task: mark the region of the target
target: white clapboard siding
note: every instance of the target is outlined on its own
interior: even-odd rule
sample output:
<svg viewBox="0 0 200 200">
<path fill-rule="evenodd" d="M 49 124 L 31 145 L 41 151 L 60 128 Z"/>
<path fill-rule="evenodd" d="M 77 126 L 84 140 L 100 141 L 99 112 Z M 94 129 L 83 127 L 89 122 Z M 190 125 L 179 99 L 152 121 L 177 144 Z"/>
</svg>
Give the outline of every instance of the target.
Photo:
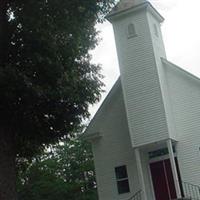
<svg viewBox="0 0 200 200">
<path fill-rule="evenodd" d="M 163 40 L 160 23 L 149 13 L 147 13 L 148 17 L 149 24 L 152 42 L 154 53 L 155 60 L 157 68 L 159 79 L 160 86 L 161 90 L 161 94 L 163 99 L 163 103 L 165 108 L 166 122 L 167 120 L 169 138 L 177 140 L 176 139 L 176 134 L 173 117 L 172 113 L 170 112 L 171 110 L 170 100 L 168 97 L 168 92 L 166 80 L 165 73 L 163 70 L 163 67 L 162 58 L 166 58 L 165 46 L 164 45 Z M 155 27 L 157 31 L 156 32 L 158 33 L 155 33 Z"/>
<path fill-rule="evenodd" d="M 118 55 L 122 84 L 123 92 L 127 113 L 130 134 L 133 147 L 164 140 L 170 137 L 168 130 L 165 108 L 162 95 L 159 77 L 159 68 L 161 64 L 160 57 L 164 57 L 165 55 L 164 47 L 160 30 L 160 25 L 158 21 L 146 8 L 145 8 L 135 12 L 130 12 L 122 17 L 113 20 L 113 24 Z M 135 37 L 127 38 L 127 28 L 130 23 L 135 24 L 136 35 Z M 155 23 L 156 23 L 160 37 L 155 41 L 155 37 L 151 35 L 155 33 L 151 30 Z"/>
<path fill-rule="evenodd" d="M 181 69 L 170 63 L 165 60 L 165 69 L 166 75 L 168 82 L 169 93 L 171 101 L 172 110 L 174 117 L 177 135 L 178 142 L 177 147 L 177 151 L 179 164 L 182 177 L 182 180 L 191 183 L 195 184 L 200 185 L 200 80 L 194 77 Z"/>
<path fill-rule="evenodd" d="M 119 88 L 114 91 L 113 90 L 113 94 L 109 95 L 110 101 L 108 98 L 103 105 L 100 112 L 102 112 L 103 115 L 96 116 L 95 123 L 95 130 L 99 130 L 102 135 L 102 139 L 94 140 L 92 143 L 95 165 L 96 174 L 98 190 L 99 200 L 123 200 L 128 198 L 132 196 L 139 188 L 134 152 L 132 148 L 128 130 L 127 121 L 123 99 L 121 87 L 120 85 Z M 130 188 L 131 192 L 126 194 L 120 195 L 118 194 L 114 168 L 123 165 L 127 166 Z"/>
</svg>

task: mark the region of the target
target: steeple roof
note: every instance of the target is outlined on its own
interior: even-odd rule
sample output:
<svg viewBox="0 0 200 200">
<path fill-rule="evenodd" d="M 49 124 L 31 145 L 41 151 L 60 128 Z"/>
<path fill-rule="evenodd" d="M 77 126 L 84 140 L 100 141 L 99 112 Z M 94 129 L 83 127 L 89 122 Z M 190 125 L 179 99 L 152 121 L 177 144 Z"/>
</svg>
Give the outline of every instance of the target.
<svg viewBox="0 0 200 200">
<path fill-rule="evenodd" d="M 113 21 L 111 19 L 119 14 L 120 14 L 126 11 L 131 10 L 137 7 L 138 9 L 139 7 L 141 8 L 146 5 L 148 5 L 150 9 L 150 12 L 161 22 L 165 21 L 164 20 L 164 18 L 160 14 L 151 4 L 148 0 L 120 0 L 120 1 L 112 10 L 106 17 L 109 21 Z"/>
<path fill-rule="evenodd" d="M 117 14 L 118 13 L 134 7 L 147 2 L 149 1 L 145 0 L 121 0 L 113 9 L 109 14 L 108 16 Z"/>
</svg>

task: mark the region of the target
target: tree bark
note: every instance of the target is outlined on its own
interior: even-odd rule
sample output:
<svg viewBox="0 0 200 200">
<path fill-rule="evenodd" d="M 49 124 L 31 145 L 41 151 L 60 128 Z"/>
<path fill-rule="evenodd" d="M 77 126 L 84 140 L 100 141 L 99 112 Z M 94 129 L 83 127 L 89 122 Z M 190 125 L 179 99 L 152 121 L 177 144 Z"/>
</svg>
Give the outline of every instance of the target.
<svg viewBox="0 0 200 200">
<path fill-rule="evenodd" d="M 8 50 L 8 18 L 7 14 L 8 6 L 8 0 L 1 0 L 0 3 L 0 65 L 1 65 L 0 67 L 4 66 L 5 62 L 6 58 L 7 60 L 8 53 L 7 48 Z"/>
<path fill-rule="evenodd" d="M 11 132 L 10 129 L 3 129 L 2 127 L 3 123 L 1 121 L 0 132 L 0 200 L 16 200 L 17 198 L 16 185 L 16 167 L 15 162 L 16 156 L 14 143 L 13 136 L 10 132 Z M 9 0 L 0 0 L 0 67 L 4 67 L 7 61 L 8 53 L 8 39 L 9 31 L 8 26 L 8 24 L 9 26 L 7 13 L 9 5 Z"/>
<path fill-rule="evenodd" d="M 4 130 L 0 129 L 0 200 L 15 200 L 17 199 L 16 184 L 16 169 L 15 160 L 16 156 L 15 151 L 12 135 L 8 132 Z"/>
</svg>

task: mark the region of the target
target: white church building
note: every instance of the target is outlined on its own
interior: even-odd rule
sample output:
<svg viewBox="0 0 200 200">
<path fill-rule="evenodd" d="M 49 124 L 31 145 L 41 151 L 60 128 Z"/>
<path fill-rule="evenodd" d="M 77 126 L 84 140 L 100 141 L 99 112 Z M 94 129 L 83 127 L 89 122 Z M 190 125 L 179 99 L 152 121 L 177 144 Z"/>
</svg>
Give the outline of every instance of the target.
<svg viewBox="0 0 200 200">
<path fill-rule="evenodd" d="M 200 200 L 200 79 L 185 71 L 167 60 L 160 27 L 164 19 L 152 5 L 147 0 L 121 0 L 106 18 L 113 24 L 120 70 L 120 77 L 110 92 L 87 128 L 84 137 L 92 143 L 96 173 L 99 200 L 159 200 L 184 199 Z"/>
</svg>

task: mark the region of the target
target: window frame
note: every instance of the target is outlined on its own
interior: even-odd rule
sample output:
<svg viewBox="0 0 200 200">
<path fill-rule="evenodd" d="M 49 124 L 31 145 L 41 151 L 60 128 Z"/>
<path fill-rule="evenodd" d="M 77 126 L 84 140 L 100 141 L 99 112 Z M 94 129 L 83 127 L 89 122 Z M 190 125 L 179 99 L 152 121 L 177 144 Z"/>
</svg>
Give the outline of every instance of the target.
<svg viewBox="0 0 200 200">
<path fill-rule="evenodd" d="M 117 186 L 118 194 L 120 195 L 128 193 L 130 193 L 130 188 L 128 174 L 127 167 L 126 165 L 123 165 L 115 167 L 115 175 Z M 118 169 L 120 168 L 124 168 L 122 169 L 126 171 L 123 172 L 121 173 L 126 175 L 123 177 L 119 177 L 121 176 L 117 174 L 117 169 Z M 121 183 L 125 183 L 124 182 L 126 183 L 127 187 L 123 192 L 123 190 L 122 187 L 121 189 L 119 184 Z"/>
<path fill-rule="evenodd" d="M 137 35 L 135 25 L 134 23 L 129 23 L 127 27 L 127 37 L 128 39 L 132 38 L 137 37 Z"/>
</svg>

